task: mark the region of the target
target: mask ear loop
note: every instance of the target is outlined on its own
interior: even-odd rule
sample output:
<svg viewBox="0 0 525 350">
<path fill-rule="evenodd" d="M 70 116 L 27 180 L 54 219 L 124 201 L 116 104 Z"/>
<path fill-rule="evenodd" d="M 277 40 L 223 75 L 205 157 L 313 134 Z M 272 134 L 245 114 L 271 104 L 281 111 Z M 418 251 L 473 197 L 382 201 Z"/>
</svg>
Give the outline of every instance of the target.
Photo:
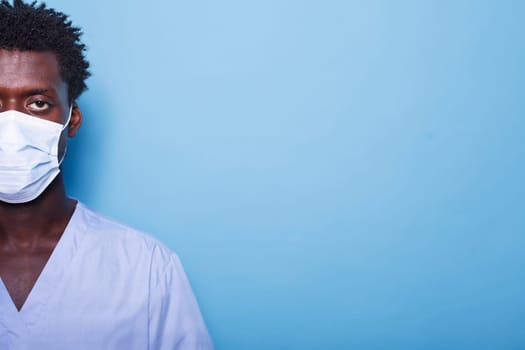
<svg viewBox="0 0 525 350">
<path fill-rule="evenodd" d="M 64 123 L 61 134 L 69 125 L 69 124 L 71 117 L 72 113 L 72 109 L 73 105 L 71 103 L 70 107 L 69 114 L 65 124 Z M 64 159 L 67 152 L 68 145 L 66 143 L 64 152 L 61 159 L 59 160 L 58 165 L 60 166 Z"/>
</svg>

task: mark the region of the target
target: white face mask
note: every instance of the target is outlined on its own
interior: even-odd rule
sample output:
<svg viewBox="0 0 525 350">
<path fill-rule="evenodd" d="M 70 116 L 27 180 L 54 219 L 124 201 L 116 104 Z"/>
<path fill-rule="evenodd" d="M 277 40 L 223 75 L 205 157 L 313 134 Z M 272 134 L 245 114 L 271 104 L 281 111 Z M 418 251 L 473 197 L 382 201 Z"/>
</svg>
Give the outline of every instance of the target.
<svg viewBox="0 0 525 350">
<path fill-rule="evenodd" d="M 63 159 L 58 160 L 58 147 L 61 134 L 68 124 L 71 117 L 71 108 L 65 125 L 43 119 L 13 110 L 0 113 L 0 201 L 11 203 L 24 203 L 34 200 L 44 191 L 60 172 L 59 166 Z"/>
</svg>

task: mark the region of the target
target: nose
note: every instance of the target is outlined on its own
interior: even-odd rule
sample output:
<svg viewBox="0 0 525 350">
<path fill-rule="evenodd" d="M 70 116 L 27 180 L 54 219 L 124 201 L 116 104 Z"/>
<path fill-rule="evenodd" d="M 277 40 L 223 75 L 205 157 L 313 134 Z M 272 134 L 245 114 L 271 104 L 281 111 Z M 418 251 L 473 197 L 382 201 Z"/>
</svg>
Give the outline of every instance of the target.
<svg viewBox="0 0 525 350">
<path fill-rule="evenodd" d="M 10 110 L 5 113 L 1 112 L 0 117 L 0 138 L 2 141 L 2 145 L 1 147 L 3 151 L 14 151 L 19 145 L 19 138 L 25 136 L 23 132 L 17 124 L 13 122 L 16 117 L 16 113 L 11 112 Z"/>
<path fill-rule="evenodd" d="M 0 112 L 4 112 L 6 111 L 13 110 L 24 113 L 25 112 L 23 104 L 23 102 L 19 101 L 16 99 L 10 98 L 12 99 L 4 99 L 0 100 Z"/>
</svg>

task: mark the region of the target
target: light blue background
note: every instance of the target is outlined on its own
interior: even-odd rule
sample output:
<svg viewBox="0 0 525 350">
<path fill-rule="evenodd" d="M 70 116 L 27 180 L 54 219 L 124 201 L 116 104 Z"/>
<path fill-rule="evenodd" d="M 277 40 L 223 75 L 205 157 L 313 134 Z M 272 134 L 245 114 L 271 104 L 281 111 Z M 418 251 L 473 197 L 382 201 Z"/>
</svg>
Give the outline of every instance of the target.
<svg viewBox="0 0 525 350">
<path fill-rule="evenodd" d="M 79 101 L 85 117 L 81 132 L 71 145 L 65 171 L 69 193 L 100 212 L 158 237 L 181 255 L 217 349 L 499 349 L 525 349 L 525 113 L 525 1 L 337 1 L 333 0 L 113 1 L 51 1 L 47 3 L 72 15 L 74 22 L 83 27 L 93 74 L 89 90 Z"/>
</svg>

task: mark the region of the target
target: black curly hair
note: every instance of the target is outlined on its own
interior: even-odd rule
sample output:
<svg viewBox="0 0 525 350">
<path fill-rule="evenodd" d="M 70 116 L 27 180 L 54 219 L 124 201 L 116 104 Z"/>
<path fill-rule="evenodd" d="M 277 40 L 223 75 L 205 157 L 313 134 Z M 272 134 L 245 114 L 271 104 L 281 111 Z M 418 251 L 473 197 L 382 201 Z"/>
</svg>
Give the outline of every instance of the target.
<svg viewBox="0 0 525 350">
<path fill-rule="evenodd" d="M 90 75 L 88 70 L 89 64 L 84 55 L 86 47 L 80 40 L 82 33 L 80 28 L 73 26 L 67 15 L 47 7 L 44 3 L 39 4 L 35 1 L 31 3 L 25 3 L 21 0 L 14 0 L 12 5 L 8 0 L 0 0 L 0 49 L 25 51 L 29 50 L 43 52 L 47 51 L 55 53 L 59 64 L 61 77 L 68 85 L 68 95 L 70 102 L 76 100 L 87 88 L 85 81 Z"/>
</svg>

